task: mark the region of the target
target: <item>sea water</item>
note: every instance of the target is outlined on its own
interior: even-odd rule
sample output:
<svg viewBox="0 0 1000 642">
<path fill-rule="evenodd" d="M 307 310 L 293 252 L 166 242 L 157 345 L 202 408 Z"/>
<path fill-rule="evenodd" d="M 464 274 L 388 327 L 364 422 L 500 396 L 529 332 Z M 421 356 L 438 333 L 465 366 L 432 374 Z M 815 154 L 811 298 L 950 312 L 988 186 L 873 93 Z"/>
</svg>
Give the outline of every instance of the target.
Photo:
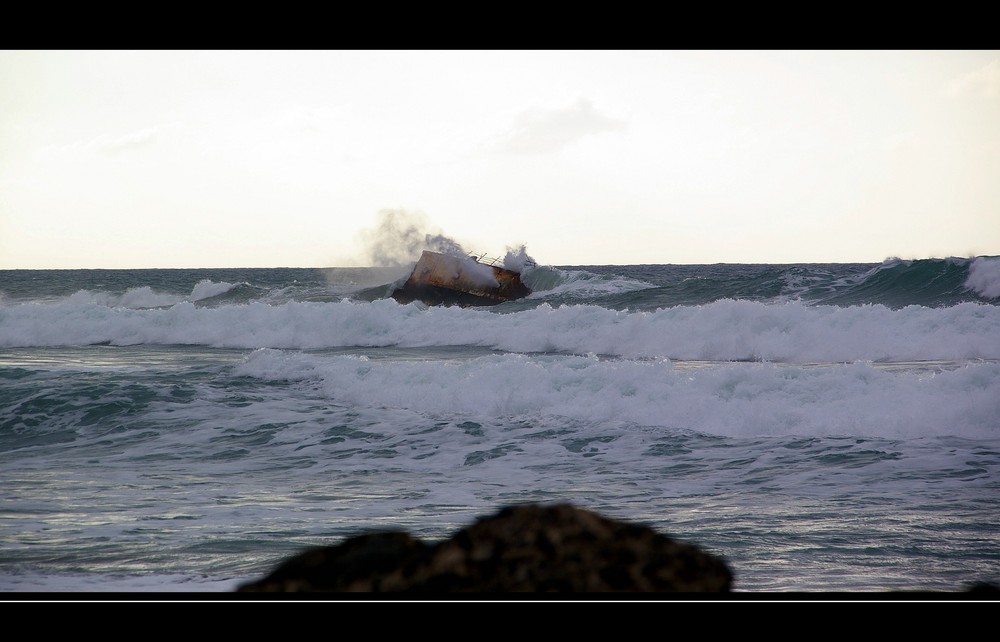
<svg viewBox="0 0 1000 642">
<path fill-rule="evenodd" d="M 457 308 L 397 303 L 387 296 L 409 268 L 0 271 L 0 592 L 231 592 L 300 550 L 373 530 L 403 529 L 430 543 L 506 506 L 526 502 L 567 502 L 698 545 L 728 562 L 737 592 L 963 591 L 976 583 L 1000 584 L 1000 257 L 887 260 L 882 264 L 530 266 L 521 275 L 534 294 L 493 307 Z"/>
</svg>

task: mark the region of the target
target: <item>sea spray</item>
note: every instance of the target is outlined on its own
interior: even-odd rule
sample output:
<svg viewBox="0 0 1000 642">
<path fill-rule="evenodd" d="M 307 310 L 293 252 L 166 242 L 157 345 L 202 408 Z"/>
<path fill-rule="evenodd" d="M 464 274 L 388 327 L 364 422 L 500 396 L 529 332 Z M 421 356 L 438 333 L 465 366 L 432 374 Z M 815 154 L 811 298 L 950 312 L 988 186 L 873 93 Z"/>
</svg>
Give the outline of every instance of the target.
<svg viewBox="0 0 1000 642">
<path fill-rule="evenodd" d="M 1000 298 L 1000 257 L 977 257 L 972 261 L 968 271 L 968 277 L 963 285 L 984 297 L 991 299 Z"/>
</svg>

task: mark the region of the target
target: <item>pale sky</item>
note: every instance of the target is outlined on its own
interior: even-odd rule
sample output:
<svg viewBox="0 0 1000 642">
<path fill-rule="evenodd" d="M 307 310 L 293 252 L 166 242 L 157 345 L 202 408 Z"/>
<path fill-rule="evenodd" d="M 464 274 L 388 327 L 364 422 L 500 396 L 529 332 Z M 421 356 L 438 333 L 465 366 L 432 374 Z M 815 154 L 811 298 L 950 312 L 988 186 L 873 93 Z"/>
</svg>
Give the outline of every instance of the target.
<svg viewBox="0 0 1000 642">
<path fill-rule="evenodd" d="M 893 256 L 906 259 L 1000 254 L 1000 51 L 713 51 L 7 51 L 0 51 L 0 268 L 329 267 L 371 264 L 364 243 L 386 210 L 403 212 L 472 251 L 496 256 L 521 243 L 540 264 L 878 262 Z"/>
</svg>

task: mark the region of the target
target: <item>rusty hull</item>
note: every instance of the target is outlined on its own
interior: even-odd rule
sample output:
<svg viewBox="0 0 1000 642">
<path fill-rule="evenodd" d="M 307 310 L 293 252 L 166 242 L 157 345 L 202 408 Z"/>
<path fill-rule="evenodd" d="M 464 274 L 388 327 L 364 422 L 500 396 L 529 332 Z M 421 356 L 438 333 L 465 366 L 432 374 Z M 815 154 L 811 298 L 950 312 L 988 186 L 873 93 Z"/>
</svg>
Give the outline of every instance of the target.
<svg viewBox="0 0 1000 642">
<path fill-rule="evenodd" d="M 493 305 L 527 296 L 532 291 L 521 282 L 519 273 L 496 266 L 479 263 L 474 259 L 451 256 L 425 250 L 404 285 L 392 293 L 392 298 L 401 303 L 419 300 L 429 305 L 449 305 L 470 306 Z M 483 285 L 483 277 L 476 273 L 484 268 L 491 269 L 498 286 Z"/>
</svg>

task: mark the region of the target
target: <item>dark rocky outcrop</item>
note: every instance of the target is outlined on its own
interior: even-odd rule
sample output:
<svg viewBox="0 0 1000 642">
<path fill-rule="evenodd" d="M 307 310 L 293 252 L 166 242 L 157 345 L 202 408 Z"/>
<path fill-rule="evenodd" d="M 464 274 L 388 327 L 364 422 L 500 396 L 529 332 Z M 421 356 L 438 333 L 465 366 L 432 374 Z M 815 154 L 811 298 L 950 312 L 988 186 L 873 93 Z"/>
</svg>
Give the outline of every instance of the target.
<svg viewBox="0 0 1000 642">
<path fill-rule="evenodd" d="M 383 532 L 354 536 L 336 546 L 310 549 L 286 561 L 264 579 L 239 586 L 240 592 L 283 591 L 448 593 L 463 592 L 729 592 L 733 574 L 722 560 L 702 551 L 698 547 L 673 540 L 649 528 L 607 518 L 590 511 L 564 504 L 547 506 L 527 505 L 509 507 L 456 532 L 449 540 L 427 545 L 404 532 Z"/>
</svg>

